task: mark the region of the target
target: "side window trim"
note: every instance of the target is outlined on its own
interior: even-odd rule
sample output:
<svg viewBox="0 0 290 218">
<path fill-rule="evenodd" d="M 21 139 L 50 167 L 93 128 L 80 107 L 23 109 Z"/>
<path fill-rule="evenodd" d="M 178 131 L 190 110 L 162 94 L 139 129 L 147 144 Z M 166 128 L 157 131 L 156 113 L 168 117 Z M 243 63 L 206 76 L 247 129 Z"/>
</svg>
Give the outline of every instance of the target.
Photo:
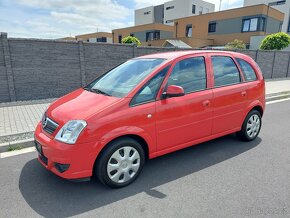
<svg viewBox="0 0 290 218">
<path fill-rule="evenodd" d="M 229 55 L 223 54 L 213 54 L 209 56 L 211 63 L 212 67 L 212 71 L 213 85 L 212 89 L 224 87 L 235 85 L 239 84 L 244 83 L 243 76 L 239 66 L 236 61 L 234 57 Z M 214 57 L 226 57 L 231 59 L 235 65 L 237 70 L 238 70 L 239 75 L 239 79 L 240 81 L 236 83 L 228 84 L 227 85 L 215 86 L 215 83 L 214 70 L 212 58 Z"/>
<path fill-rule="evenodd" d="M 157 97 L 163 83 L 171 67 L 171 64 L 168 65 L 163 68 L 157 73 L 148 81 L 141 87 L 131 100 L 129 104 L 130 107 L 133 107 L 149 103 L 157 101 Z M 143 102 L 137 103 L 133 103 L 134 100 L 137 95 L 139 94 L 140 90 L 142 90 L 151 82 L 153 78 L 162 72 L 164 70 L 166 71 L 164 76 L 158 87 L 154 97 L 152 100 L 148 100 Z"/>
<path fill-rule="evenodd" d="M 179 59 L 172 64 L 172 68 L 170 70 L 166 83 L 162 91 L 162 94 L 165 91 L 168 85 L 168 80 L 170 77 L 173 71 L 175 66 L 180 62 L 188 59 L 199 58 L 203 58 L 204 63 L 205 75 L 205 89 L 196 90 L 189 92 L 185 93 L 185 95 L 186 95 L 199 92 L 204 91 L 211 89 L 209 86 L 208 81 L 208 70 L 207 61 L 206 61 L 208 57 L 207 55 L 193 55 L 191 56 L 187 56 Z M 162 100 L 162 97 L 161 98 Z"/>
</svg>

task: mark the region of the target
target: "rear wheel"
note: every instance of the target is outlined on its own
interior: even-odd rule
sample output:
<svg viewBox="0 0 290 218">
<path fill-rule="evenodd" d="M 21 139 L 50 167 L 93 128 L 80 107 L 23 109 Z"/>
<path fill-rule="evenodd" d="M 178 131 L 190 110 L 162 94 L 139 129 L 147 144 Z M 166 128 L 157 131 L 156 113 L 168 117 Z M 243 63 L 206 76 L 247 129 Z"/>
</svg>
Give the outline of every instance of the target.
<svg viewBox="0 0 290 218">
<path fill-rule="evenodd" d="M 237 134 L 240 139 L 244 141 L 251 141 L 255 139 L 258 135 L 260 131 L 262 123 L 261 114 L 256 110 L 252 110 L 247 116 L 244 121 L 241 131 L 240 130 Z"/>
<path fill-rule="evenodd" d="M 99 180 L 104 184 L 110 187 L 114 188 L 118 188 L 126 186 L 133 182 L 137 178 L 141 171 L 143 167 L 145 159 L 144 151 L 142 147 L 138 142 L 131 138 L 124 138 L 118 139 L 108 144 L 104 151 L 99 158 L 95 167 L 95 172 Z"/>
</svg>

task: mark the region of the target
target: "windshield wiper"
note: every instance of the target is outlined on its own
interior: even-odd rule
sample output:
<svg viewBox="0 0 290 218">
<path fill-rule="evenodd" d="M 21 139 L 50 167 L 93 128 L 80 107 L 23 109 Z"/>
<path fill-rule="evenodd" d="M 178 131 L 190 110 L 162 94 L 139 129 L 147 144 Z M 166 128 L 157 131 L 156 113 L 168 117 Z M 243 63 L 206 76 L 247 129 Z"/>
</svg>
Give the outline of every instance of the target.
<svg viewBox="0 0 290 218">
<path fill-rule="evenodd" d="M 88 90 L 91 91 L 95 93 L 104 95 L 109 96 L 113 96 L 99 89 L 92 89 L 94 88 Z"/>
</svg>

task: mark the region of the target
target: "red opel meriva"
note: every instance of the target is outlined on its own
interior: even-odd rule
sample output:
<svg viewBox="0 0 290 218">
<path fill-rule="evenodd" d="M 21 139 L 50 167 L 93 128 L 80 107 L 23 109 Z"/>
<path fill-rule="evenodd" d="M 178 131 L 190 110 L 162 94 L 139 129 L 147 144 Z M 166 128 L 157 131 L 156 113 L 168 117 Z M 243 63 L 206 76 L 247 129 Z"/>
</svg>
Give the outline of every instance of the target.
<svg viewBox="0 0 290 218">
<path fill-rule="evenodd" d="M 261 72 L 257 64 L 248 56 L 233 52 L 211 51 L 182 51 L 149 55 L 132 59 L 120 65 L 101 76 L 85 87 L 76 90 L 51 104 L 45 113 L 35 132 L 35 143 L 39 154 L 38 158 L 41 164 L 49 170 L 61 177 L 69 179 L 83 179 L 88 178 L 95 174 L 101 182 L 111 187 L 123 187 L 134 181 L 139 175 L 146 160 L 222 136 L 236 132 L 241 139 L 249 141 L 253 140 L 258 136 L 261 126 L 265 105 L 265 83 Z"/>
</svg>

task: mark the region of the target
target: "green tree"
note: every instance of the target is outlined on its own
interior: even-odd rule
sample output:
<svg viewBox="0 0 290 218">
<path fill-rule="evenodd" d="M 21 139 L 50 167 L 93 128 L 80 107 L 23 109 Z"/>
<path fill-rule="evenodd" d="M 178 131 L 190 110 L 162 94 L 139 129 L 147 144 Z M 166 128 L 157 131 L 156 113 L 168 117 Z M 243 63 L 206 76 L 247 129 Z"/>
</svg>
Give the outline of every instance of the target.
<svg viewBox="0 0 290 218">
<path fill-rule="evenodd" d="M 123 43 L 121 44 L 136 44 L 138 46 L 142 45 L 141 44 L 140 40 L 138 38 L 131 36 L 126 36 L 128 37 L 124 37 L 121 42 Z"/>
<path fill-rule="evenodd" d="M 277 33 L 269 35 L 265 38 L 264 39 L 261 44 L 260 47 L 261 50 L 281 50 L 289 46 L 290 42 L 290 36 L 287 34 L 283 32 L 278 32 L 280 33 Z"/>
<path fill-rule="evenodd" d="M 228 44 L 224 47 L 227 49 L 246 49 L 246 47 L 245 43 L 241 40 L 236 39 L 232 42 L 226 43 Z"/>
</svg>

